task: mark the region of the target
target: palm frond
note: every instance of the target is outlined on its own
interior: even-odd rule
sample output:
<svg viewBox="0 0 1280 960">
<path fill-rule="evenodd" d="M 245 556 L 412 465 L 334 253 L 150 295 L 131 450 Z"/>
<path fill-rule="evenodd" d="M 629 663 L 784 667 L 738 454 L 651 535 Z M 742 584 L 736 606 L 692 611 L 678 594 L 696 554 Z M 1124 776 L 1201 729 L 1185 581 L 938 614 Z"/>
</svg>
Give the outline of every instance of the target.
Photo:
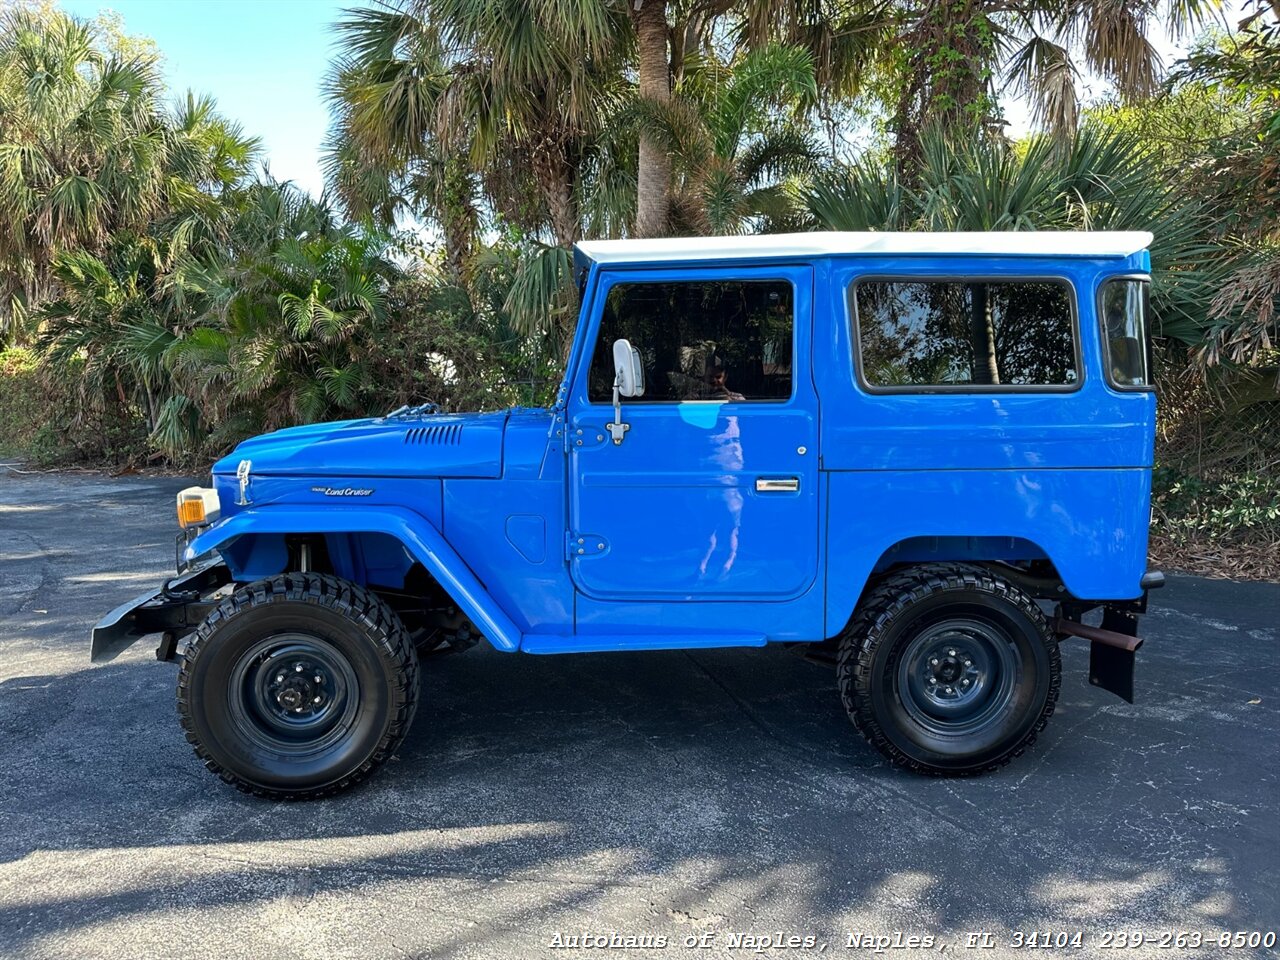
<svg viewBox="0 0 1280 960">
<path fill-rule="evenodd" d="M 1075 130 L 1078 116 L 1078 101 L 1075 83 L 1075 68 L 1068 51 L 1065 47 L 1039 35 L 1031 37 L 1009 57 L 1005 70 L 1006 80 L 1012 91 L 1028 98 L 1033 107 L 1033 120 L 1062 138 Z"/>
<path fill-rule="evenodd" d="M 1082 0 L 1078 7 L 1086 61 L 1094 72 L 1113 81 L 1122 95 L 1131 98 L 1145 97 L 1154 93 L 1158 85 L 1161 67 L 1160 57 L 1147 35 L 1144 23 L 1148 5 L 1142 0 Z"/>
<path fill-rule="evenodd" d="M 746 185 L 753 186 L 798 175 L 813 175 L 818 171 L 822 154 L 821 148 L 807 132 L 791 127 L 767 130 L 750 141 L 737 160 L 738 175 Z"/>
<path fill-rule="evenodd" d="M 800 99 L 815 100 L 817 95 L 812 54 L 800 47 L 772 44 L 748 53 L 734 63 L 731 76 L 712 107 L 709 123 L 713 131 L 716 156 L 733 157 L 750 125 L 770 107 L 778 108 Z"/>
<path fill-rule="evenodd" d="M 836 168 L 819 176 L 802 194 L 804 202 L 819 227 L 830 230 L 854 231 L 906 229 L 914 204 L 914 199 L 899 178 L 896 164 L 872 155 L 864 155 L 853 162 Z"/>
<path fill-rule="evenodd" d="M 502 308 L 509 314 L 516 329 L 526 334 L 541 333 L 554 329 L 559 319 L 573 300 L 572 255 L 567 249 L 556 246 L 540 246 L 533 253 L 522 260 Z"/>
<path fill-rule="evenodd" d="M 159 450 L 174 460 L 182 460 L 189 451 L 199 446 L 201 431 L 199 409 L 191 399 L 181 394 L 176 394 L 167 398 L 161 406 L 154 428 L 151 434 L 151 440 Z"/>
</svg>

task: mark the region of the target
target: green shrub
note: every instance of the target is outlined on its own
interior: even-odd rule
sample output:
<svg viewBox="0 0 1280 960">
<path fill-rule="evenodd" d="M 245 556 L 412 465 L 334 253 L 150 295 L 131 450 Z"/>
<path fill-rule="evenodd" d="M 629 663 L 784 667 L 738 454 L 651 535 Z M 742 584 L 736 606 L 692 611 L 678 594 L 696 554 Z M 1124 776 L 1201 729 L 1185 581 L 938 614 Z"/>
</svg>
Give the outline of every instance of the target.
<svg viewBox="0 0 1280 960">
<path fill-rule="evenodd" d="M 1280 480 L 1269 474 L 1250 472 L 1217 480 L 1209 480 L 1163 466 L 1156 469 L 1153 476 L 1153 532 L 1166 535 L 1177 543 L 1205 538 L 1225 542 L 1280 542 Z"/>
<path fill-rule="evenodd" d="M 87 404 L 79 389 L 81 381 L 78 369 L 64 368 L 52 376 L 31 349 L 12 348 L 0 351 L 0 456 L 21 458 L 38 466 L 62 466 L 80 463 L 115 465 L 138 462 L 147 456 L 147 431 L 139 412 L 109 397 L 105 403 Z"/>
<path fill-rule="evenodd" d="M 40 381 L 37 358 L 31 350 L 20 348 L 0 350 L 0 456 L 28 456 L 37 434 L 45 421 L 44 389 Z"/>
</svg>

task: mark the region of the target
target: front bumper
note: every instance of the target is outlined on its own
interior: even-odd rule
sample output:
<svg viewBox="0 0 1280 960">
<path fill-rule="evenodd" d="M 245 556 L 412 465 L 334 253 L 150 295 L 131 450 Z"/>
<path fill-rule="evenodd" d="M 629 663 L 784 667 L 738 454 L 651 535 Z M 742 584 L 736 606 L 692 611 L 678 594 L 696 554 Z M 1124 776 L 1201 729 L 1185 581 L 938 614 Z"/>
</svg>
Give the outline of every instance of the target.
<svg viewBox="0 0 1280 960">
<path fill-rule="evenodd" d="M 91 662 L 106 662 L 115 658 L 139 639 L 150 634 L 164 634 L 168 642 L 162 644 L 158 654 L 161 659 L 172 659 L 173 641 L 195 628 L 217 604 L 206 596 L 232 580 L 226 565 L 219 562 L 166 581 L 159 590 L 149 592 L 115 608 L 93 628 L 91 642 Z"/>
</svg>

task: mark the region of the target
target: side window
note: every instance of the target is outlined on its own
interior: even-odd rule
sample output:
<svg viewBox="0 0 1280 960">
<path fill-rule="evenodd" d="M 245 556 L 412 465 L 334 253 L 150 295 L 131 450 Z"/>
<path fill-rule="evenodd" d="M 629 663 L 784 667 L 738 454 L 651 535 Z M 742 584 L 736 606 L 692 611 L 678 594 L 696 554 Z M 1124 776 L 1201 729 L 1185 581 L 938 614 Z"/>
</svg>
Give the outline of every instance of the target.
<svg viewBox="0 0 1280 960">
<path fill-rule="evenodd" d="M 1144 279 L 1122 278 L 1108 281 L 1103 285 L 1100 300 L 1100 313 L 1107 353 L 1106 360 L 1107 373 L 1112 385 L 1122 389 L 1146 389 L 1150 383 L 1147 331 L 1148 297 L 1149 283 Z"/>
<path fill-rule="evenodd" d="M 1072 288 L 1066 281 L 1038 280 L 873 280 L 858 280 L 850 290 L 851 314 L 855 319 L 862 375 L 871 388 L 965 388 L 1048 387 L 1069 388 L 1079 381 Z"/>
<path fill-rule="evenodd" d="M 610 403 L 614 378 L 612 343 L 618 338 L 626 338 L 640 353 L 645 365 L 646 393 L 635 402 L 730 401 L 783 401 L 791 396 L 794 317 L 794 291 L 788 280 L 620 282 L 609 289 L 589 371 L 589 400 Z"/>
</svg>

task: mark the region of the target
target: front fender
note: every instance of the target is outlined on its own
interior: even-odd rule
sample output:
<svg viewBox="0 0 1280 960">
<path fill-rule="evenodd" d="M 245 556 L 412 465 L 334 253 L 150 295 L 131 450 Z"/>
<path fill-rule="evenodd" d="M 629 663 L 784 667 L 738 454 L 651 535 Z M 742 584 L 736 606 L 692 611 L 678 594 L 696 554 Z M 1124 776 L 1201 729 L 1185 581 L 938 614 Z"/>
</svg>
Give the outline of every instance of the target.
<svg viewBox="0 0 1280 960">
<path fill-rule="evenodd" d="M 243 535 L 276 534 L 380 533 L 394 537 L 428 570 L 495 648 L 509 652 L 519 650 L 521 632 L 435 527 L 418 514 L 406 509 L 387 506 L 327 506 L 322 510 L 288 504 L 247 509 L 215 524 L 195 538 L 183 552 L 187 562 L 212 551 L 219 550 Z"/>
</svg>

